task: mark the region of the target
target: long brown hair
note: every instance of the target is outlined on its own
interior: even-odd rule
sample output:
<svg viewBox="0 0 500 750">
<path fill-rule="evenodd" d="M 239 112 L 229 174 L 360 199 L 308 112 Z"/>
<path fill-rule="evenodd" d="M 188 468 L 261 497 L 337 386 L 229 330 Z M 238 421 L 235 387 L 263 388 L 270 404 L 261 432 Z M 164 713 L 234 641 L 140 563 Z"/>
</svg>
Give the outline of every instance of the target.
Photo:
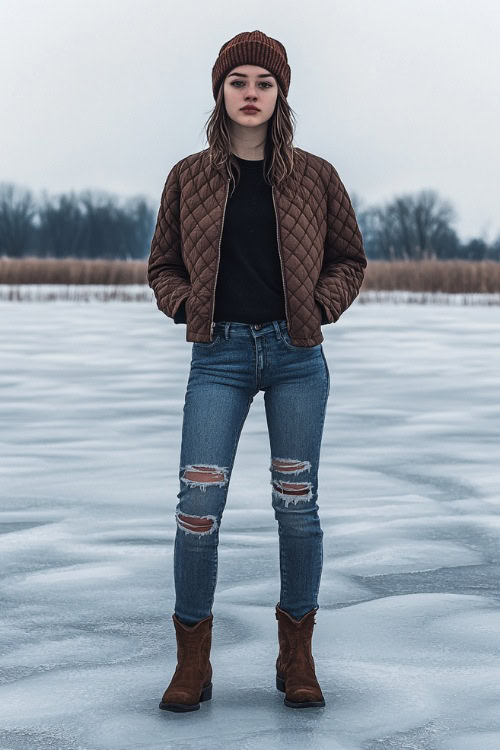
<svg viewBox="0 0 500 750">
<path fill-rule="evenodd" d="M 279 186 L 281 191 L 294 193 L 297 189 L 296 162 L 304 158 L 293 143 L 296 121 L 295 113 L 289 104 L 277 80 L 278 94 L 274 111 L 269 119 L 264 147 L 264 181 L 271 185 Z M 224 81 L 219 88 L 215 105 L 204 127 L 209 150 L 210 165 L 225 172 L 233 181 L 233 192 L 241 176 L 239 166 L 231 151 L 229 118 L 224 101 Z"/>
</svg>

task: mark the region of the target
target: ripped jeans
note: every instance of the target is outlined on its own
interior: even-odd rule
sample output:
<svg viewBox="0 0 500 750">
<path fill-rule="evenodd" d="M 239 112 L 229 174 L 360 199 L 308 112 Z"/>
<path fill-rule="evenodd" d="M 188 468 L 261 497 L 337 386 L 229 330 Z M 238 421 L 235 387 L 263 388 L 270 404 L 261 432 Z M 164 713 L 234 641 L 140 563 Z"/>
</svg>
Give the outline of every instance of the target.
<svg viewBox="0 0 500 750">
<path fill-rule="evenodd" d="M 297 619 L 318 606 L 318 597 L 323 561 L 323 535 L 318 514 L 318 468 L 325 415 L 330 388 L 330 376 L 322 345 L 299 347 L 291 344 L 285 320 L 279 320 L 259 325 L 234 322 L 216 322 L 212 342 L 193 343 L 191 365 L 184 405 L 179 476 L 180 488 L 175 514 L 177 526 L 174 547 L 175 614 L 183 623 L 191 625 L 211 614 L 217 581 L 219 531 L 237 447 L 244 423 L 255 395 L 263 389 L 271 453 L 269 466 L 272 504 L 278 525 L 281 588 L 279 606 Z"/>
</svg>

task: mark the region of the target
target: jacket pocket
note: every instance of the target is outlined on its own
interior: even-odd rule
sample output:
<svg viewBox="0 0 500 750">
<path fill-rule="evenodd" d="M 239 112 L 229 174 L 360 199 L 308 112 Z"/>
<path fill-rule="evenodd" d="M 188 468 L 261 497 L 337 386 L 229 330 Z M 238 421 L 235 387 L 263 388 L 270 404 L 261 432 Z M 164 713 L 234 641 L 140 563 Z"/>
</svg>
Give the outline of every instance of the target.
<svg viewBox="0 0 500 750">
<path fill-rule="evenodd" d="M 173 317 L 174 323 L 179 324 L 186 323 L 186 309 L 185 309 L 187 298 L 182 301 Z"/>
<path fill-rule="evenodd" d="M 192 290 L 185 302 L 185 315 L 187 327 L 190 324 L 192 316 L 192 305 L 195 300 Z"/>
<path fill-rule="evenodd" d="M 329 306 L 328 298 L 317 289 L 315 289 L 314 295 L 316 304 L 319 308 L 321 313 L 321 321 L 320 325 L 328 324 L 335 322 L 334 316 Z"/>
</svg>

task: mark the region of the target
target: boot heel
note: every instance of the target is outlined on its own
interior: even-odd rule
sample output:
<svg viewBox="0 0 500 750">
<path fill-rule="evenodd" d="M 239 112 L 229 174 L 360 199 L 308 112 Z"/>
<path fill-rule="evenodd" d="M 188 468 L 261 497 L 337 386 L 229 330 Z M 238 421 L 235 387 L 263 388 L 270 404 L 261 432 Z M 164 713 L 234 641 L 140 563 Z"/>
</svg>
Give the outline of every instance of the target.
<svg viewBox="0 0 500 750">
<path fill-rule="evenodd" d="M 277 675 L 276 676 L 276 685 L 277 689 L 281 691 L 281 692 L 285 692 L 285 683 L 284 679 L 283 679 Z"/>
<path fill-rule="evenodd" d="M 211 683 L 203 689 L 200 697 L 199 701 L 202 702 L 209 700 L 212 698 L 212 693 L 213 683 Z"/>
</svg>

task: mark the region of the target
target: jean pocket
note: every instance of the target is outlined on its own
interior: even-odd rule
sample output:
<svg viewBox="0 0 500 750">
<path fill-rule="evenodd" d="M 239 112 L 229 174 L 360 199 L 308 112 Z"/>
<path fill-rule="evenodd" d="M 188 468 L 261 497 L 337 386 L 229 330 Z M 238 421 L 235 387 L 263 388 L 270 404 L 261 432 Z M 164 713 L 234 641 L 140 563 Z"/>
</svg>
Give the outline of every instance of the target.
<svg viewBox="0 0 500 750">
<path fill-rule="evenodd" d="M 291 339 L 288 331 L 283 331 L 281 337 L 285 347 L 293 351 L 302 351 L 300 352 L 318 350 L 321 346 L 321 344 L 318 344 L 311 347 L 309 346 L 296 346 L 291 343 Z"/>
<path fill-rule="evenodd" d="M 221 335 L 217 334 L 214 339 L 213 341 L 207 342 L 195 342 L 193 343 L 193 347 L 200 350 L 209 349 L 211 349 L 217 345 L 217 344 L 221 339 Z"/>
</svg>

